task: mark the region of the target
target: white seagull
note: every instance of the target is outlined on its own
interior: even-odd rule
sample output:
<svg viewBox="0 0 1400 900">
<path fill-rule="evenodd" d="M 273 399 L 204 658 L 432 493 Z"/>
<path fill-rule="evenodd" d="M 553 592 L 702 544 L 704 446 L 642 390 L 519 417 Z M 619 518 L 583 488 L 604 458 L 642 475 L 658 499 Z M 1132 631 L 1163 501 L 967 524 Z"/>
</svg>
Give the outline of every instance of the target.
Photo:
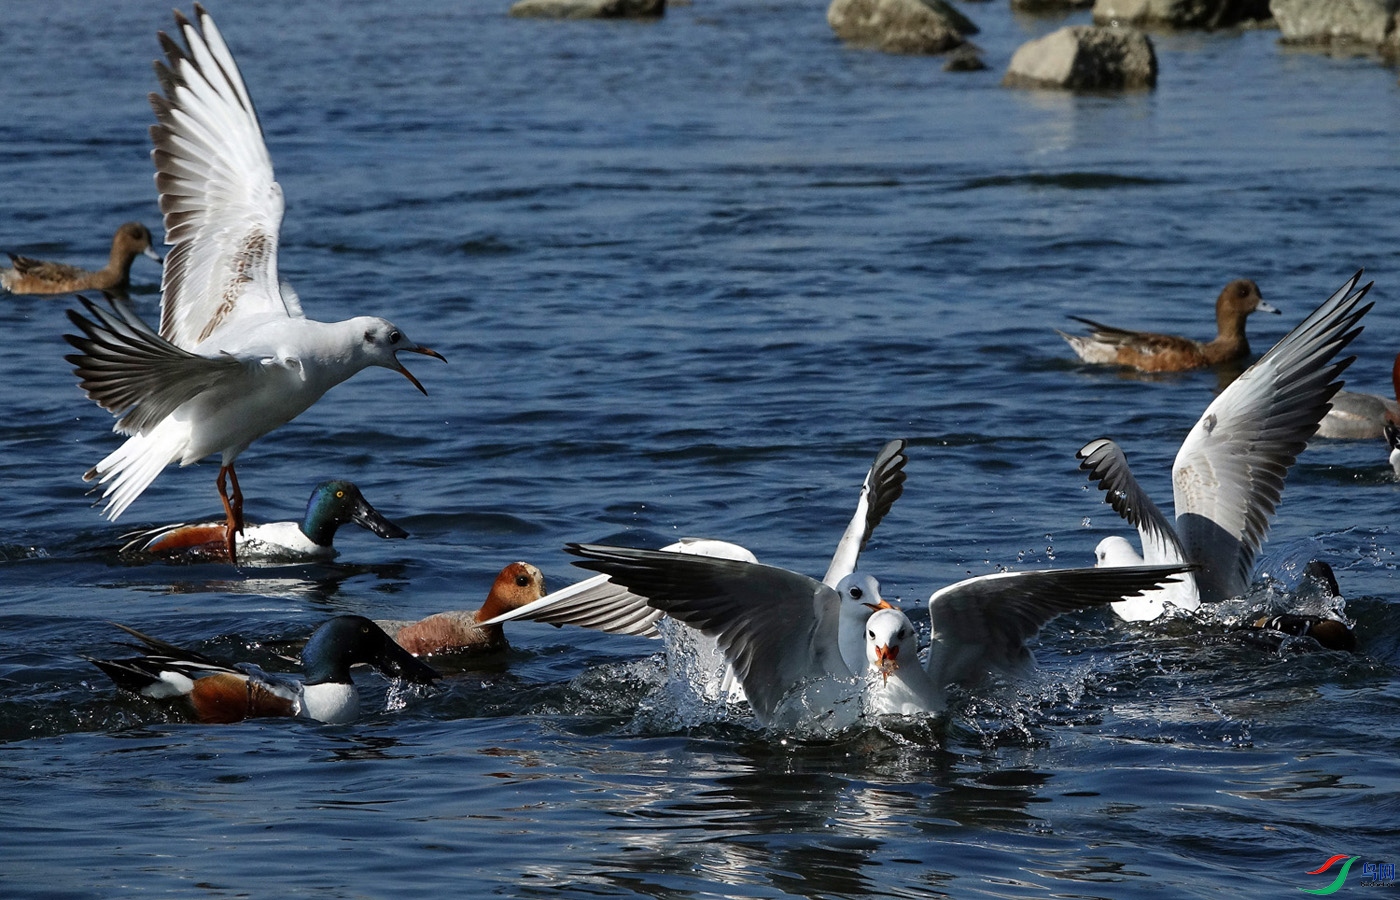
<svg viewBox="0 0 1400 900">
<path fill-rule="evenodd" d="M 109 310 L 80 297 L 90 319 L 73 310 L 68 316 L 84 334 L 64 336 L 80 353 L 68 356 L 88 397 L 120 418 L 113 429 L 129 438 L 83 476 L 101 485 L 107 518 L 115 520 L 172 461 L 187 465 L 214 453 L 222 454 L 217 484 L 224 505 L 230 559 L 234 559 L 236 533 L 242 529 L 242 499 L 233 462 L 251 442 L 302 413 L 332 387 L 371 365 L 400 371 L 422 392 L 427 393 L 396 357 L 403 350 L 443 358 L 410 340 L 388 320 L 364 316 L 330 324 L 306 318 L 296 294 L 277 277 L 277 246 L 284 205 L 254 108 L 233 57 L 205 9 L 195 4 L 196 27 L 177 10 L 175 18 L 188 50 L 161 32 L 166 61 L 155 65 L 165 95 L 150 95 L 158 123 L 151 128 L 157 187 L 170 250 L 162 279 L 161 323 L 159 335 L 124 303 L 113 300 Z"/>
<path fill-rule="evenodd" d="M 488 625 L 514 620 L 537 621 L 561 626 L 571 625 L 620 634 L 629 634 L 655 638 L 661 636 L 656 624 L 663 612 L 648 605 L 646 599 L 611 581 L 606 575 L 596 575 L 564 588 L 527 605 L 489 620 Z M 834 589 L 848 576 L 855 572 L 858 559 L 878 524 L 901 495 L 906 478 L 905 440 L 893 440 L 882 446 L 864 480 L 855 511 L 839 542 L 822 582 Z M 660 548 L 665 551 L 751 562 L 759 561 L 751 551 L 737 544 L 715 539 L 691 537 Z M 861 635 L 857 628 L 850 647 L 856 648 Z"/>
<path fill-rule="evenodd" d="M 875 711 L 939 713 L 944 707 L 942 688 L 954 682 L 973 683 L 994 669 L 1015 674 L 1034 660 L 1025 644 L 1048 620 L 1061 613 L 1107 603 L 1163 585 L 1184 566 L 1148 566 L 1109 569 L 1091 568 L 990 574 L 965 580 L 935 592 L 929 601 L 933 641 L 924 671 L 932 687 L 915 687 L 893 698 L 868 698 L 871 636 L 860 632 L 861 649 L 853 660 L 841 641 L 851 600 L 816 579 L 773 566 L 675 553 L 572 543 L 566 550 L 585 559 L 575 565 L 605 573 L 670 616 L 714 638 L 733 667 L 760 724 L 779 729 L 831 733 L 855 724 L 871 702 Z M 862 617 L 866 629 L 875 617 L 869 610 Z M 855 574 L 870 585 L 875 579 Z"/>
<path fill-rule="evenodd" d="M 1169 520 L 1138 485 L 1118 444 L 1100 437 L 1078 450 L 1081 466 L 1106 494 L 1106 502 L 1139 531 L 1143 549 L 1140 556 L 1123 537 L 1107 537 L 1095 548 L 1098 566 L 1192 563 L 1199 570 L 1172 587 L 1113 605 L 1120 618 L 1144 622 L 1161 616 L 1168 604 L 1190 611 L 1203 602 L 1218 602 L 1242 594 L 1249 585 L 1257 553 L 1265 538 L 1288 472 L 1329 409 L 1329 401 L 1342 385 L 1338 377 L 1355 358 L 1334 359 L 1361 332 L 1358 322 L 1373 305 L 1360 303 L 1372 284 L 1357 288 L 1360 271 L 1215 398 L 1189 433 L 1176 456 L 1172 469 L 1176 523 Z"/>
</svg>

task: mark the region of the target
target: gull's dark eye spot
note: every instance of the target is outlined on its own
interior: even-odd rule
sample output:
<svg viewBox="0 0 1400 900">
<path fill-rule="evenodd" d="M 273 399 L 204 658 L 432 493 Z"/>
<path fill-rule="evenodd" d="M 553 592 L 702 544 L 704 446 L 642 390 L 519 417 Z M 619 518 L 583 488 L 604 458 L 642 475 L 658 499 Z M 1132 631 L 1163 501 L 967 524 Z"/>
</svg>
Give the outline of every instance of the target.
<svg viewBox="0 0 1400 900">
<path fill-rule="evenodd" d="M 397 344 L 401 339 L 401 332 L 394 330 L 389 333 L 388 342 L 391 344 Z"/>
<path fill-rule="evenodd" d="M 868 630 L 867 634 L 868 638 L 873 639 L 875 639 L 875 632 L 872 630 Z"/>
<path fill-rule="evenodd" d="M 850 595 L 853 599 L 860 600 L 863 596 L 863 590 L 859 587 L 852 587 L 850 590 Z"/>
<path fill-rule="evenodd" d="M 373 344 L 376 342 L 374 330 L 367 330 L 364 334 L 364 339 L 367 344 Z"/>
</svg>

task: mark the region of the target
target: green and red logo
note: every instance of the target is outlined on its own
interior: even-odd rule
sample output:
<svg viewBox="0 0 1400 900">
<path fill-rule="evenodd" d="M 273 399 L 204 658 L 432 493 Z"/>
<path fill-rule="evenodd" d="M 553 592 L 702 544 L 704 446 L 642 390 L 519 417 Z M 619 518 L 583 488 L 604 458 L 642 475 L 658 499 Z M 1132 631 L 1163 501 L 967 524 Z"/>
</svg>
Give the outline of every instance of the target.
<svg viewBox="0 0 1400 900">
<path fill-rule="evenodd" d="M 1318 868 L 1307 872 L 1308 875 L 1324 875 L 1339 861 L 1342 865 L 1329 885 L 1319 888 L 1298 888 L 1304 892 L 1316 895 L 1330 895 L 1338 891 L 1345 883 L 1352 866 L 1359 860 L 1360 856 L 1349 856 L 1345 854 L 1335 854 L 1328 859 Z M 1394 883 L 1396 876 L 1395 863 L 1362 863 L 1361 883 L 1368 886 Z"/>
</svg>

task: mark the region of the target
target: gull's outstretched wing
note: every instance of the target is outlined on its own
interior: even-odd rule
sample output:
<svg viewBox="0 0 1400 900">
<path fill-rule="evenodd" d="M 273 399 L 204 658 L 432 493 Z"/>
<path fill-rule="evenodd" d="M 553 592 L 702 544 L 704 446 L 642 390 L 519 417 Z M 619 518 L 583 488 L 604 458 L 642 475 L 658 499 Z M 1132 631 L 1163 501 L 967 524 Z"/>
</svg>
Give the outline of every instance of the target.
<svg viewBox="0 0 1400 900">
<path fill-rule="evenodd" d="M 928 602 L 933 636 L 927 668 L 938 687 L 957 682 L 972 683 L 991 671 L 1013 672 L 1031 662 L 1027 644 L 1049 620 L 1064 613 L 1123 600 L 1175 581 L 1174 576 L 1190 570 L 1185 565 L 1048 570 L 996 573 L 967 579 L 936 591 Z"/>
<path fill-rule="evenodd" d="M 770 723 L 783 700 L 801 687 L 833 677 L 854 678 L 841 657 L 838 640 L 839 596 L 832 588 L 804 575 L 762 564 L 675 553 L 570 543 L 565 549 L 585 559 L 575 565 L 604 573 L 672 617 L 715 638 L 736 673 L 758 718 Z"/>
<path fill-rule="evenodd" d="M 855 571 L 859 557 L 875 529 L 902 493 L 906 477 L 904 470 L 907 460 L 904 450 L 906 441 L 894 440 L 887 443 L 877 455 L 864 481 L 855 512 L 839 542 L 822 582 L 835 589 L 840 580 Z"/>
<path fill-rule="evenodd" d="M 1171 564 L 1185 562 L 1185 551 L 1178 539 L 1172 524 L 1140 486 L 1130 471 L 1125 455 L 1119 446 L 1110 439 L 1102 438 L 1089 442 L 1075 454 L 1081 461 L 1080 466 L 1105 494 L 1105 499 L 1120 516 L 1138 530 L 1141 539 L 1144 561 L 1151 564 Z"/>
<path fill-rule="evenodd" d="M 111 299 L 111 312 L 80 296 L 81 301 L 92 320 L 70 309 L 67 316 L 85 335 L 65 335 L 65 340 L 81 352 L 64 357 L 74 365 L 82 388 L 93 401 L 120 418 L 114 430 L 127 435 L 142 433 L 167 417 L 176 407 L 213 386 L 247 376 L 247 367 L 232 356 L 206 357 L 187 352 L 160 337 L 121 300 Z"/>
<path fill-rule="evenodd" d="M 1190 560 L 1201 567 L 1196 576 L 1202 602 L 1217 602 L 1243 593 L 1249 585 L 1257 552 L 1265 539 L 1288 472 L 1329 409 L 1329 400 L 1343 386 L 1339 377 L 1355 358 L 1335 358 L 1361 331 L 1358 321 L 1373 305 L 1360 303 L 1372 285 L 1358 286 L 1360 271 L 1212 401 L 1181 446 L 1173 466 L 1177 534 Z"/>
<path fill-rule="evenodd" d="M 294 293 L 282 290 L 277 277 L 277 251 L 284 204 L 254 107 L 236 63 L 207 12 L 195 4 L 196 25 L 176 11 L 177 26 L 187 49 L 163 33 L 159 37 L 167 59 L 154 65 L 164 93 L 150 95 L 158 123 L 151 127 L 157 188 L 169 246 L 162 282 L 161 336 L 180 348 L 191 350 L 233 320 L 266 314 L 303 315 Z"/>
</svg>

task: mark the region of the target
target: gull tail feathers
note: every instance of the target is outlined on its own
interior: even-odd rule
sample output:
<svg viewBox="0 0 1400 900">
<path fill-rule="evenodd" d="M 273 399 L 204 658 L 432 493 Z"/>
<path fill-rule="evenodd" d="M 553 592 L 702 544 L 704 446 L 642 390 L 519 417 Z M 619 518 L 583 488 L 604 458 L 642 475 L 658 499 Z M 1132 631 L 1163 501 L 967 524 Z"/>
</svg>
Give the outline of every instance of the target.
<svg viewBox="0 0 1400 900">
<path fill-rule="evenodd" d="M 158 428 L 146 434 L 133 435 L 83 476 L 85 481 L 95 481 L 102 490 L 101 501 L 105 499 L 104 514 L 108 520 L 114 521 L 138 498 L 168 464 L 180 458 L 182 451 L 182 442 L 172 440 L 170 429 Z"/>
</svg>

